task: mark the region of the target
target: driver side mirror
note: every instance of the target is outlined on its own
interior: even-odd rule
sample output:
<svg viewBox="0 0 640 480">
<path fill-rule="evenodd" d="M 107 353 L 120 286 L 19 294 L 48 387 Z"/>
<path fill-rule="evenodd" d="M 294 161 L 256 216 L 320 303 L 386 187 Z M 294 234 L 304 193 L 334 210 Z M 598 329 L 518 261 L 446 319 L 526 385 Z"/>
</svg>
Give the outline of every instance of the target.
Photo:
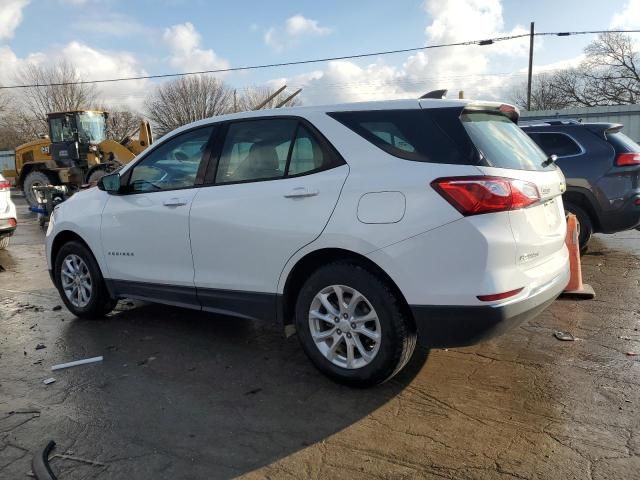
<svg viewBox="0 0 640 480">
<path fill-rule="evenodd" d="M 118 193 L 121 187 L 120 176 L 118 173 L 114 173 L 103 176 L 99 179 L 97 185 L 99 189 L 106 192 L 111 194 Z"/>
</svg>

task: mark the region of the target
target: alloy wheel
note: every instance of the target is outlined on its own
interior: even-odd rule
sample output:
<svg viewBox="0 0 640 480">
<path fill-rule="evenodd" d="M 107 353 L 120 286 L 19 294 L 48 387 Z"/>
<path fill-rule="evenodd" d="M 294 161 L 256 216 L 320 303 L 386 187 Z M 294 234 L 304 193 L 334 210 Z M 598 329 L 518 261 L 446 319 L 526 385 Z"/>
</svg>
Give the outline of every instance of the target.
<svg viewBox="0 0 640 480">
<path fill-rule="evenodd" d="M 342 285 L 332 285 L 323 289 L 315 295 L 311 303 L 308 318 L 311 336 L 317 348 L 333 364 L 343 368 L 356 369 L 364 367 L 372 362 L 379 350 L 382 336 L 381 325 L 378 315 L 368 299 L 358 291 L 350 287 Z"/>
<path fill-rule="evenodd" d="M 82 258 L 74 254 L 69 254 L 64 259 L 62 263 L 61 276 L 61 281 L 63 290 L 68 300 L 77 308 L 85 308 L 88 304 L 91 297 L 93 285 L 89 270 Z"/>
</svg>

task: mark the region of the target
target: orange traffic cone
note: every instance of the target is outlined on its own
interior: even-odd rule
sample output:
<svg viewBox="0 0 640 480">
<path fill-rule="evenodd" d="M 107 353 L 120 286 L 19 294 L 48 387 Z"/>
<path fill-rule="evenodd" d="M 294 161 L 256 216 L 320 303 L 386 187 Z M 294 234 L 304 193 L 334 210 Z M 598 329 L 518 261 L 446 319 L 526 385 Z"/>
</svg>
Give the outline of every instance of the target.
<svg viewBox="0 0 640 480">
<path fill-rule="evenodd" d="M 566 244 L 569 251 L 570 265 L 570 279 L 568 285 L 560 296 L 568 296 L 586 299 L 592 299 L 596 296 L 593 288 L 587 284 L 583 284 L 582 278 L 580 254 L 579 244 L 578 223 L 575 215 L 569 214 L 567 218 Z"/>
</svg>

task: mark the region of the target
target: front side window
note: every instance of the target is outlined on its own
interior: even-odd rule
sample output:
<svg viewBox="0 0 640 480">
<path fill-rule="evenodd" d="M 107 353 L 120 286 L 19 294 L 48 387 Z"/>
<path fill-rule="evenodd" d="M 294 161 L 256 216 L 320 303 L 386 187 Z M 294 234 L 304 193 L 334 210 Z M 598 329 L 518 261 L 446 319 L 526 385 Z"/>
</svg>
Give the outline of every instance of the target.
<svg viewBox="0 0 640 480">
<path fill-rule="evenodd" d="M 150 192 L 186 188 L 194 186 L 197 174 L 201 163 L 204 159 L 204 153 L 214 127 L 208 126 L 181 134 L 169 140 L 149 153 L 141 162 L 134 166 L 128 185 L 128 189 L 130 193 Z"/>
<path fill-rule="evenodd" d="M 533 132 L 528 134 L 544 152 L 547 155 L 556 155 L 559 157 L 577 155 L 583 152 L 580 147 L 570 136 L 560 133 Z"/>
</svg>

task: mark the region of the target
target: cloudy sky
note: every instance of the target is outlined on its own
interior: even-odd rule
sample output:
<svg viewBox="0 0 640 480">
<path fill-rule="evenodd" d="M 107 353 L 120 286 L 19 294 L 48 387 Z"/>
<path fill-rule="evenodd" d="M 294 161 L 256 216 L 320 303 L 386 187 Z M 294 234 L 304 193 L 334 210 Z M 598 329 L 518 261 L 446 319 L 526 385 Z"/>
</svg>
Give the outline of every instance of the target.
<svg viewBox="0 0 640 480">
<path fill-rule="evenodd" d="M 127 0 L 0 0 L 0 84 L 13 85 L 15 72 L 28 62 L 47 64 L 66 57 L 86 80 L 193 71 L 364 53 L 494 37 L 528 32 L 530 21 L 536 21 L 536 31 L 570 31 L 616 28 L 640 28 L 640 0 L 403 0 L 373 2 L 361 0 L 286 1 Z M 452 93 L 463 89 L 467 97 L 495 99 L 506 94 L 512 86 L 526 80 L 528 38 L 484 46 L 458 47 L 326 63 L 225 74 L 223 79 L 240 90 L 250 85 L 287 83 L 291 88 L 302 87 L 304 104 L 313 104 L 415 96 L 435 88 L 448 88 Z M 592 36 L 537 38 L 535 52 L 535 68 L 539 71 L 575 63 Z M 155 82 L 148 79 L 100 86 L 107 101 L 139 107 Z"/>
</svg>

